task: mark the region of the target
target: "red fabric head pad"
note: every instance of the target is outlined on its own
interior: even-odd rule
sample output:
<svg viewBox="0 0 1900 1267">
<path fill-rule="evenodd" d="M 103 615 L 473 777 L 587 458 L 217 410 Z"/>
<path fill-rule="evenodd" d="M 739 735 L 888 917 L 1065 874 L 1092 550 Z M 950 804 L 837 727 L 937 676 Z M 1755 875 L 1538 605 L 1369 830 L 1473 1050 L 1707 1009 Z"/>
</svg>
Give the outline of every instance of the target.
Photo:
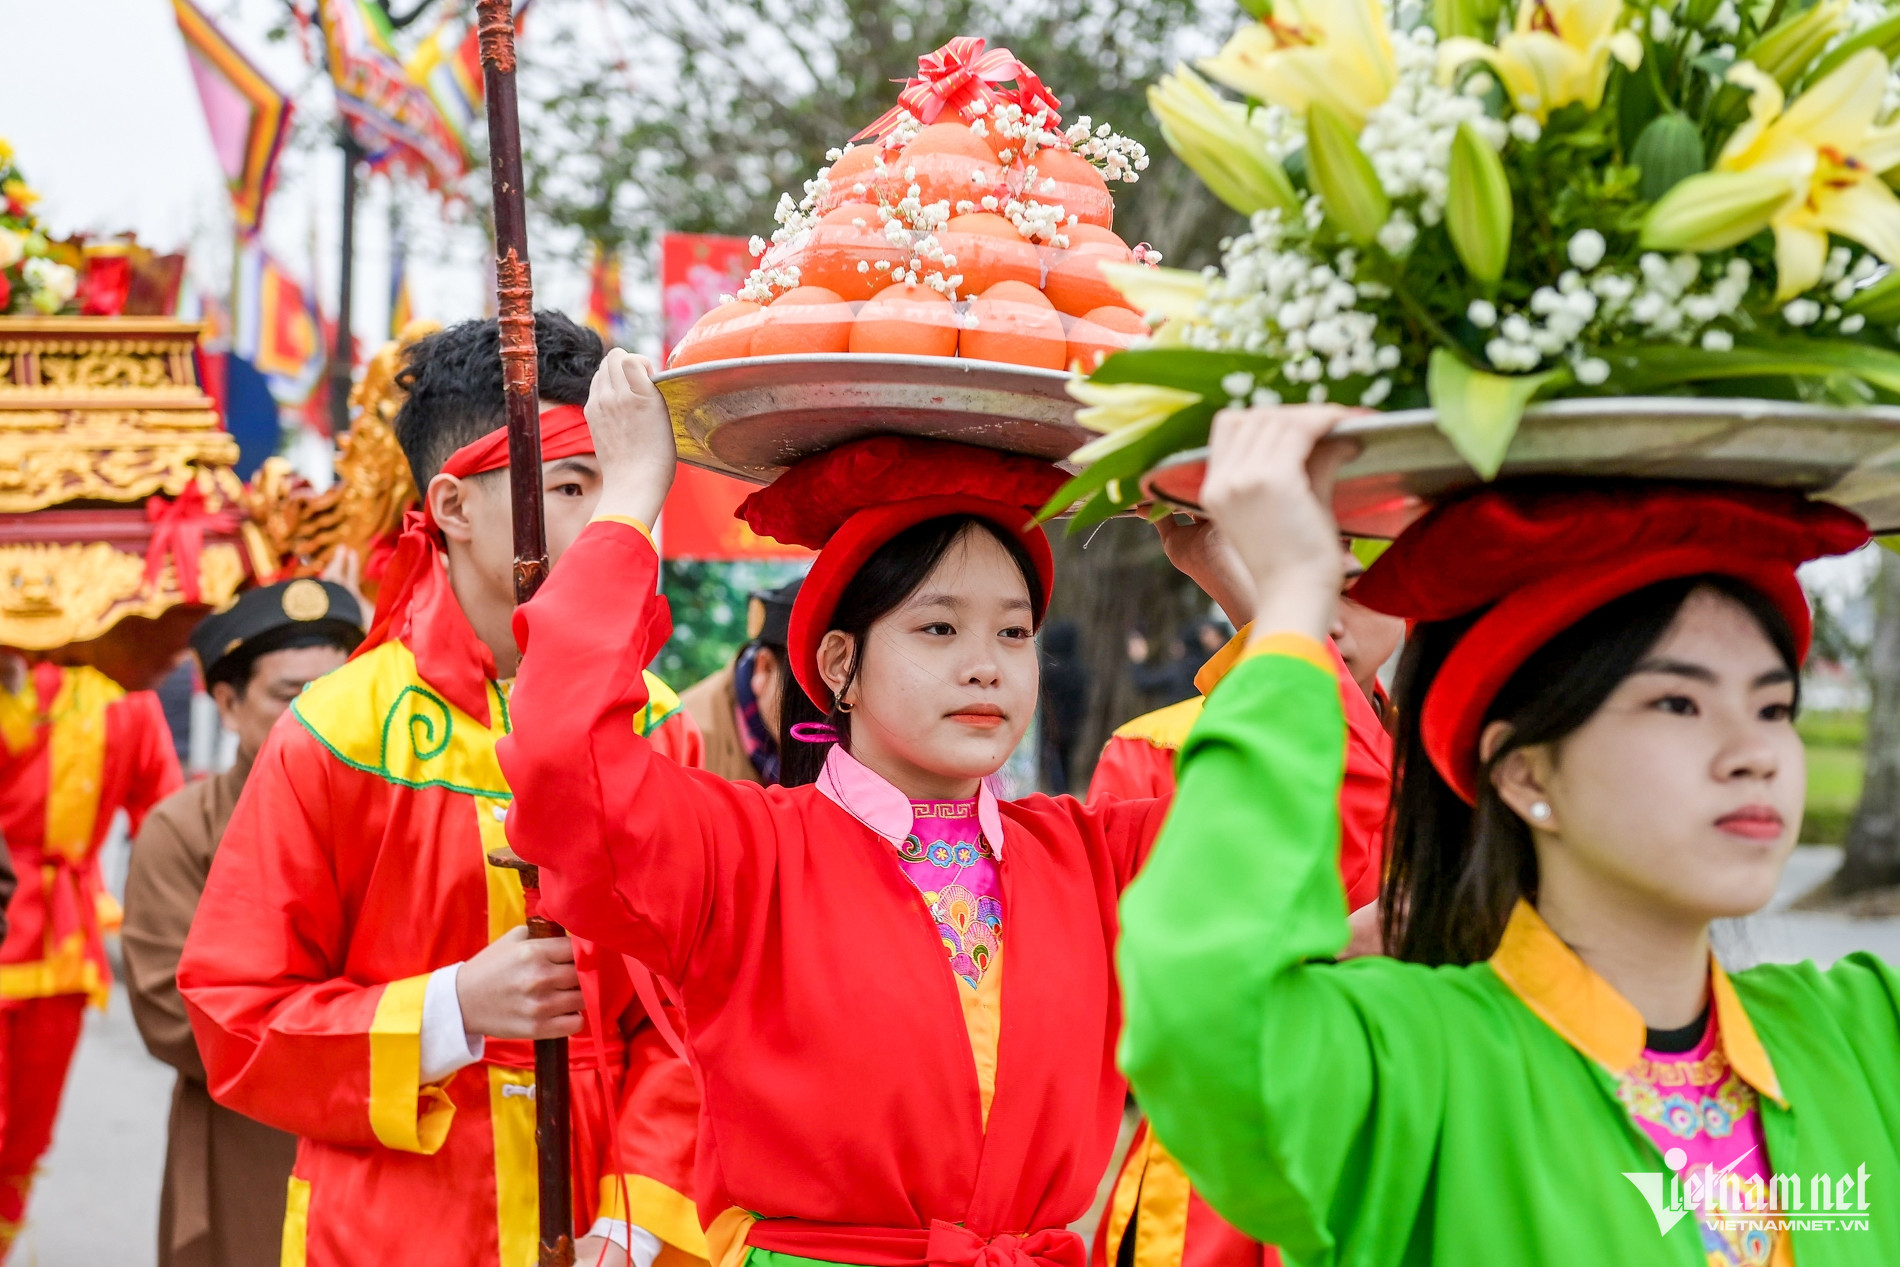
<svg viewBox="0 0 1900 1267">
<path fill-rule="evenodd" d="M 1047 461 L 947 441 L 879 435 L 855 441 L 798 463 L 771 485 L 749 496 L 736 512 L 759 535 L 821 550 L 795 599 L 789 626 L 788 651 L 795 679 L 819 708 L 829 710 L 833 698 L 818 669 L 818 650 L 842 594 L 872 554 L 903 531 L 931 519 L 964 513 L 986 519 L 1020 543 L 1030 556 L 1040 587 L 1040 607 L 1045 610 L 1053 587 L 1053 560 L 1046 536 L 1032 518 L 1067 477 Z"/>
<path fill-rule="evenodd" d="M 1479 775 L 1478 746 L 1484 718 L 1498 692 L 1533 654 L 1580 619 L 1610 602 L 1661 581 L 1704 574 L 1731 576 L 1757 589 L 1784 614 L 1805 657 L 1811 630 L 1810 612 L 1794 571 L 1807 560 L 1853 550 L 1868 541 L 1868 531 L 1857 515 L 1785 490 L 1702 485 L 1597 481 L 1586 484 L 1539 483 L 1487 488 L 1437 506 L 1404 532 L 1353 587 L 1354 601 L 1412 621 L 1444 621 L 1484 611 L 1447 657 L 1427 691 L 1420 715 L 1421 738 L 1434 766 L 1461 798 L 1475 804 Z"/>
</svg>

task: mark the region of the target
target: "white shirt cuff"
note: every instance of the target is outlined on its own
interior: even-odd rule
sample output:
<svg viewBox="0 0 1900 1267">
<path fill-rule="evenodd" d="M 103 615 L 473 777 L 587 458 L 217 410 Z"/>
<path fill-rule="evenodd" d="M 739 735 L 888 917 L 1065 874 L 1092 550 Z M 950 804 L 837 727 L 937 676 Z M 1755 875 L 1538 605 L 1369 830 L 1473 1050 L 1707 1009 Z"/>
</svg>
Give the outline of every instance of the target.
<svg viewBox="0 0 1900 1267">
<path fill-rule="evenodd" d="M 627 1252 L 633 1267 L 651 1267 L 661 1250 L 662 1242 L 651 1232 L 623 1221 L 603 1217 L 596 1220 L 586 1235 L 607 1239 Z"/>
<path fill-rule="evenodd" d="M 467 1035 L 457 992 L 459 963 L 432 972 L 425 988 L 420 1036 L 420 1081 L 424 1086 L 439 1083 L 461 1069 L 482 1059 L 485 1049 L 485 1037 Z"/>
</svg>

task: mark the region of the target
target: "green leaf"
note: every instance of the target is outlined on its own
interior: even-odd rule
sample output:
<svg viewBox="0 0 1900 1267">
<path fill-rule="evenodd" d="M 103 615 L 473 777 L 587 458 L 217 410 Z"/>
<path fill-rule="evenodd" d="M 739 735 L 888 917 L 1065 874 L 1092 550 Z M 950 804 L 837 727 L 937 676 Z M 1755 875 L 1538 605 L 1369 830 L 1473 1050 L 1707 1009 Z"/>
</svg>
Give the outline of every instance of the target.
<svg viewBox="0 0 1900 1267">
<path fill-rule="evenodd" d="M 1362 566 L 1370 568 L 1392 543 L 1387 540 L 1355 537 L 1351 539 L 1351 550 Z"/>
<path fill-rule="evenodd" d="M 1567 371 L 1555 370 L 1533 375 L 1502 376 L 1473 368 L 1445 348 L 1434 348 L 1429 362 L 1428 391 L 1437 415 L 1437 427 L 1484 480 L 1493 479 L 1501 467 L 1525 408 L 1538 392 L 1555 381 L 1568 376 Z"/>
<path fill-rule="evenodd" d="M 1701 135 L 1694 123 L 1681 114 L 1669 113 L 1656 118 L 1642 132 L 1630 154 L 1630 161 L 1642 170 L 1640 193 L 1645 201 L 1656 202 L 1681 181 L 1704 172 L 1704 155 Z"/>
<path fill-rule="evenodd" d="M 1612 366 L 1619 389 L 1631 395 L 1728 379 L 1825 378 L 1844 372 L 1888 393 L 1900 393 L 1900 353 L 1851 341 L 1804 338 L 1755 338 L 1724 353 L 1671 345 L 1615 349 L 1601 354 Z"/>
<path fill-rule="evenodd" d="M 1467 122 L 1458 124 L 1450 152 L 1445 225 L 1461 262 L 1473 278 L 1490 289 L 1502 278 L 1510 249 L 1513 224 L 1513 207 L 1510 187 L 1498 155 Z"/>
<path fill-rule="evenodd" d="M 1617 63 L 1614 67 L 1614 81 L 1619 85 L 1617 99 L 1617 123 L 1620 150 L 1627 155 L 1646 126 L 1662 112 L 1663 107 L 1647 74 L 1629 71 Z M 1645 57 L 1652 55 L 1651 49 L 1645 48 Z"/>
<path fill-rule="evenodd" d="M 1893 270 L 1872 285 L 1858 291 L 1843 307 L 1846 312 L 1864 316 L 1870 321 L 1883 324 L 1900 323 L 1900 270 Z"/>
<path fill-rule="evenodd" d="M 1470 37 L 1490 42 L 1495 38 L 1501 6 L 1500 0 L 1435 0 L 1432 11 L 1432 21 L 1440 42 L 1453 37 Z"/>
<path fill-rule="evenodd" d="M 1900 554 L 1900 535 L 1888 535 L 1875 538 L 1876 542 L 1886 549 Z"/>
<path fill-rule="evenodd" d="M 1881 21 L 1846 40 L 1828 52 L 1813 68 L 1809 76 L 1811 82 L 1820 80 L 1863 48 L 1875 48 L 1891 62 L 1900 55 L 1900 12 L 1895 12 Z"/>
<path fill-rule="evenodd" d="M 1390 203 L 1371 164 L 1357 143 L 1353 129 L 1335 109 L 1317 100 L 1308 107 L 1307 152 L 1313 186 L 1322 197 L 1328 217 L 1349 237 L 1361 245 L 1370 245 L 1390 216 Z"/>
</svg>

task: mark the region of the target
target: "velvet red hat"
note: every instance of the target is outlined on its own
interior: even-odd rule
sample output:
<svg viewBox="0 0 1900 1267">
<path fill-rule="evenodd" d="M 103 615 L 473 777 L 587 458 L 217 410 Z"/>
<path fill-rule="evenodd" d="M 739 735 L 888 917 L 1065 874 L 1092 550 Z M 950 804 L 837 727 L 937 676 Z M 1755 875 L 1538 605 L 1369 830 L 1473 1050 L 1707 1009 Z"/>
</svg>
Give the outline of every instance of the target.
<svg viewBox="0 0 1900 1267">
<path fill-rule="evenodd" d="M 1439 505 L 1406 530 L 1356 583 L 1351 597 L 1365 606 L 1414 621 L 1438 622 L 1485 611 L 1453 648 L 1428 689 L 1420 717 L 1422 741 L 1434 766 L 1463 800 L 1476 803 L 1481 727 L 1491 703 L 1513 675 L 1537 650 L 1589 613 L 1625 595 L 1662 581 L 1705 574 L 1733 577 L 1763 593 L 1785 617 L 1805 658 L 1812 620 L 1795 568 L 1810 559 L 1855 550 L 1870 538 L 1865 524 L 1854 514 L 1786 490 L 1643 482 L 1491 487 Z"/>
<path fill-rule="evenodd" d="M 769 486 L 750 495 L 735 512 L 759 535 L 821 550 L 793 604 L 787 647 L 795 679 L 819 708 L 828 710 L 833 697 L 818 668 L 817 651 L 843 592 L 872 553 L 906 529 L 933 518 L 961 514 L 977 515 L 1013 536 L 1028 553 L 1039 580 L 1037 615 L 1046 609 L 1053 586 L 1053 560 L 1046 536 L 1032 517 L 1067 477 L 1048 461 L 947 441 L 888 435 L 857 440 L 799 462 Z"/>
</svg>

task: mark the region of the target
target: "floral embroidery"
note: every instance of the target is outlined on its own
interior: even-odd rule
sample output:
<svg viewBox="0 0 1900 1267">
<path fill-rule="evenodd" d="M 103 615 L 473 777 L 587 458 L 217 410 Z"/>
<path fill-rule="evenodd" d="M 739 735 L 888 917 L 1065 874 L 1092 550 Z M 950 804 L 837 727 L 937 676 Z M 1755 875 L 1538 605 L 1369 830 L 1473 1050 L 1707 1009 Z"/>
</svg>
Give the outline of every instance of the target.
<svg viewBox="0 0 1900 1267">
<path fill-rule="evenodd" d="M 998 954 L 1002 929 L 1001 883 L 996 851 L 980 834 L 974 802 L 912 802 L 914 831 L 897 846 L 904 872 L 923 897 L 954 972 L 973 988 L 978 987 Z"/>
</svg>

